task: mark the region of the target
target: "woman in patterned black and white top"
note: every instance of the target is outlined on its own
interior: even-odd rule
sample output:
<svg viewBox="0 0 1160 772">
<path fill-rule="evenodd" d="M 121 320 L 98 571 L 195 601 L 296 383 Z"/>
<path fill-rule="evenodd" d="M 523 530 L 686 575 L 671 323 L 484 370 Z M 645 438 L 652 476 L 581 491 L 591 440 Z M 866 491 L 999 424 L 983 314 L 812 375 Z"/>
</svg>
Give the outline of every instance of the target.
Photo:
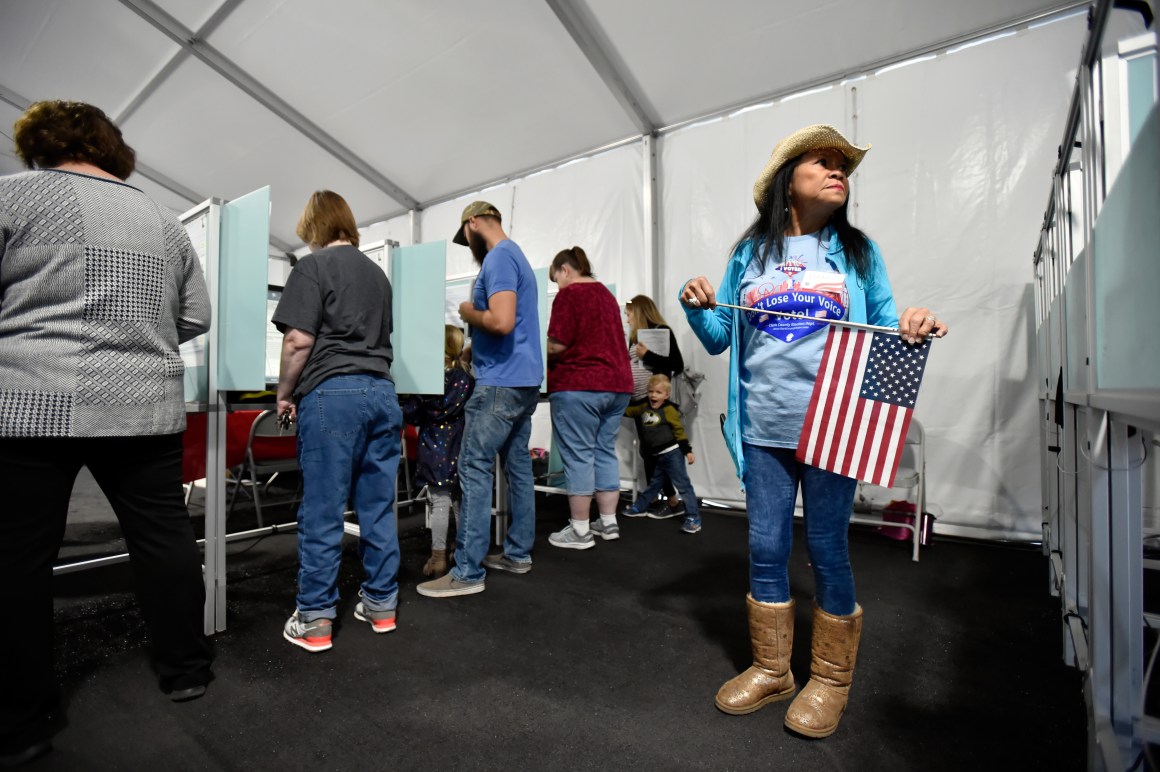
<svg viewBox="0 0 1160 772">
<path fill-rule="evenodd" d="M 177 701 L 199 697 L 211 679 L 212 651 L 202 629 L 204 594 L 200 556 L 182 491 L 183 367 L 177 345 L 209 329 L 211 309 L 201 267 L 188 235 L 174 214 L 124 182 L 135 168 L 135 155 L 111 120 L 98 108 L 83 103 L 52 101 L 33 104 L 15 124 L 16 150 L 30 171 L 0 178 L 0 486 L 5 498 L 0 519 L 0 587 L 9 590 L 4 612 L 20 629 L 0 638 L 0 704 L 0 764 L 22 763 L 49 751 L 60 696 L 54 677 L 52 567 L 63 537 L 71 490 L 81 465 L 88 467 L 120 520 L 133 565 L 138 597 L 150 633 L 161 689 Z"/>
</svg>

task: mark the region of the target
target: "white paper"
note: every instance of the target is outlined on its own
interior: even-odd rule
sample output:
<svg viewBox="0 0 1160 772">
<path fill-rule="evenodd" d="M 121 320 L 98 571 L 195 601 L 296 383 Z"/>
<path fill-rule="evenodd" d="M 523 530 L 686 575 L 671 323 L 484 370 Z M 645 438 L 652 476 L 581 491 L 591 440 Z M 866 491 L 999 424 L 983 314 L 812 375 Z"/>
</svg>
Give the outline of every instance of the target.
<svg viewBox="0 0 1160 772">
<path fill-rule="evenodd" d="M 644 344 L 649 351 L 663 357 L 669 357 L 670 330 L 662 328 L 656 329 L 638 329 L 637 336 L 638 343 Z"/>
</svg>

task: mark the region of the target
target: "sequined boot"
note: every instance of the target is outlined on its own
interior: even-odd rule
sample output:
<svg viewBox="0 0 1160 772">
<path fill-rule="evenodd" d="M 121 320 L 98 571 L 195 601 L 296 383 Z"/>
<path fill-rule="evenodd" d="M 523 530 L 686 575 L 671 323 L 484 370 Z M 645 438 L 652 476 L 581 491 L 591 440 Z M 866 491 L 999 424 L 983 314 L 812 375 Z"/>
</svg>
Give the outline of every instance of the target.
<svg viewBox="0 0 1160 772">
<path fill-rule="evenodd" d="M 813 738 L 827 737 L 835 731 L 846 706 L 858 649 L 862 624 L 862 608 L 856 605 L 854 613 L 847 616 L 835 616 L 827 613 L 814 605 L 810 680 L 790 705 L 785 718 L 785 726 L 792 731 Z"/>
<path fill-rule="evenodd" d="M 769 703 L 787 699 L 793 695 L 796 689 L 790 669 L 794 618 L 794 600 L 783 603 L 762 603 L 747 595 L 747 606 L 751 642 L 754 664 L 741 674 L 726 682 L 720 689 L 716 697 L 716 706 L 724 712 L 735 715 L 749 714 Z"/>
</svg>

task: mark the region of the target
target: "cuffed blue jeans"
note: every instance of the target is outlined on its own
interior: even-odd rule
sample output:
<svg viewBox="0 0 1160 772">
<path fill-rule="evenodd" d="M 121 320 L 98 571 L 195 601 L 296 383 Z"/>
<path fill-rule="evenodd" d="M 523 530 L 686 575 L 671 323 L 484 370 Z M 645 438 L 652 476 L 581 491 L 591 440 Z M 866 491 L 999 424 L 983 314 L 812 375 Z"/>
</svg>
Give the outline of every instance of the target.
<svg viewBox="0 0 1160 772">
<path fill-rule="evenodd" d="M 494 462 L 498 454 L 508 481 L 511 521 L 504 544 L 504 553 L 513 562 L 530 563 L 535 534 L 535 510 L 532 465 L 528 448 L 533 414 L 539 397 L 539 387 L 477 386 L 465 406 L 466 419 L 459 461 L 459 476 L 462 495 L 459 526 L 456 536 L 455 565 L 450 574 L 456 581 L 471 583 L 482 581 L 486 574 L 481 563 L 488 553 L 494 482 Z"/>
<path fill-rule="evenodd" d="M 843 616 L 855 611 L 855 590 L 848 549 L 848 528 L 857 481 L 852 479 L 797 462 L 792 449 L 757 446 L 745 443 L 743 447 L 750 550 L 750 593 L 756 601 L 771 603 L 787 602 L 790 598 L 788 563 L 792 547 L 794 507 L 799 483 L 802 491 L 807 547 L 815 578 L 817 604 L 828 614 Z"/>
<path fill-rule="evenodd" d="M 297 450 L 303 481 L 303 499 L 298 511 L 299 561 L 297 606 L 301 620 L 335 619 L 338 599 L 337 579 L 341 560 L 344 514 L 349 500 L 354 505 L 360 528 L 359 554 L 366 574 L 361 590 L 365 607 L 372 610 L 394 609 L 397 603 L 400 554 L 394 507 L 396 478 L 400 455 L 402 415 L 392 380 L 366 373 L 331 376 L 304 396 L 298 406 Z"/>
<path fill-rule="evenodd" d="M 556 450 L 561 454 L 568 496 L 590 496 L 597 492 L 620 491 L 619 461 L 616 452 L 616 438 L 631 394 L 622 393 L 585 391 L 564 391 L 553 393 L 550 397 L 552 422 Z"/>
</svg>

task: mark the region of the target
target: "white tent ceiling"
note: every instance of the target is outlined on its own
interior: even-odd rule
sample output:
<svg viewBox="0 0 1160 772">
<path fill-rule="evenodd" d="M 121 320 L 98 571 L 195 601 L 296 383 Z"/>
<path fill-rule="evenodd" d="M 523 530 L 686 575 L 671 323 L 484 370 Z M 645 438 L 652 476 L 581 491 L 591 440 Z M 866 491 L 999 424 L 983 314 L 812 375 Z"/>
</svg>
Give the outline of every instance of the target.
<svg viewBox="0 0 1160 772">
<path fill-rule="evenodd" d="M 895 61 L 1070 5 L 1056 0 L 877 0 L 832 0 L 809 4 L 784 0 L 497 0 L 484 4 L 431 0 L 120 0 L 0 0 L 0 132 L 6 134 L 28 101 L 55 97 L 96 103 L 118 121 L 138 155 L 141 172 L 132 181 L 172 208 L 182 210 L 211 195 L 231 199 L 267 184 L 273 187 L 272 234 L 283 249 L 298 244 L 292 229 L 310 191 L 324 187 L 340 191 L 366 223 L 429 204 L 613 143 Z M 20 168 L 5 140 L 0 174 Z"/>
</svg>

